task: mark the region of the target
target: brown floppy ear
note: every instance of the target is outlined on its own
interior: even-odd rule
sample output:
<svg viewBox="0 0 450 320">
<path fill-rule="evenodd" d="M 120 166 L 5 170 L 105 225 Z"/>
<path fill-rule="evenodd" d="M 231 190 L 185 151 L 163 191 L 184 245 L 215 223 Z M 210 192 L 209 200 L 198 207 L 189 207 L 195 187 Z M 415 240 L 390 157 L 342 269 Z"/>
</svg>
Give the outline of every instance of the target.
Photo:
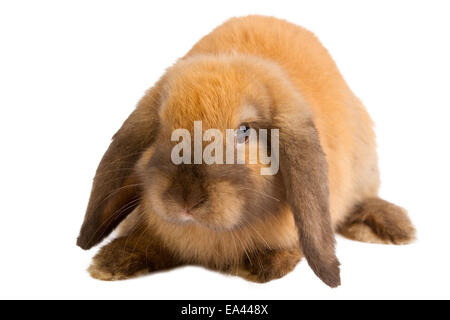
<svg viewBox="0 0 450 320">
<path fill-rule="evenodd" d="M 97 169 L 87 209 L 77 242 L 77 245 L 84 249 L 88 249 L 97 244 L 114 230 L 114 229 L 128 214 L 134 210 L 139 203 L 140 195 L 140 184 L 134 171 L 135 164 L 142 154 L 151 144 L 157 128 L 157 119 L 156 108 L 158 97 L 155 87 L 143 98 L 137 107 L 114 136 L 112 142 L 103 157 Z"/>
<path fill-rule="evenodd" d="M 339 262 L 335 254 L 335 239 L 331 224 L 329 209 L 328 171 L 325 155 L 321 147 L 317 131 L 311 119 L 292 121 L 292 115 L 283 120 L 281 118 L 280 129 L 280 168 L 286 191 L 287 200 L 293 213 L 296 225 L 298 229 L 300 244 L 304 255 L 315 274 L 330 287 L 336 287 L 340 285 L 340 277 Z"/>
</svg>

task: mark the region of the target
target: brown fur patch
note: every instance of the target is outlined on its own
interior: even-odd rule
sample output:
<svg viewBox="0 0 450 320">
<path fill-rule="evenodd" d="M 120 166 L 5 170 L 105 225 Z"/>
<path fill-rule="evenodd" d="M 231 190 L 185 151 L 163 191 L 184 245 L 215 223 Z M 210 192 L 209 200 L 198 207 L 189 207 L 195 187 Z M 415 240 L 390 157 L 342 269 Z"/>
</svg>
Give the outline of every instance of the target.
<svg viewBox="0 0 450 320">
<path fill-rule="evenodd" d="M 139 227 L 135 228 L 129 235 L 120 237 L 115 239 L 107 245 L 103 246 L 94 258 L 92 264 L 88 270 L 93 277 L 102 280 L 120 280 L 129 278 L 151 272 L 170 269 L 180 265 L 181 261 L 167 249 L 165 245 L 159 241 L 146 229 L 145 224 L 141 223 Z"/>
<path fill-rule="evenodd" d="M 245 259 L 243 266 L 244 270 L 240 270 L 240 275 L 251 281 L 264 283 L 282 277 L 293 270 L 302 257 L 301 251 L 297 248 L 287 249 L 279 250 L 267 249 L 253 253 Z"/>
<path fill-rule="evenodd" d="M 379 198 L 371 198 L 364 201 L 356 207 L 355 211 L 350 215 L 343 225 L 339 228 L 339 232 L 348 238 L 364 242 L 403 244 L 412 242 L 415 238 L 415 230 L 409 218 L 405 209 Z"/>
</svg>

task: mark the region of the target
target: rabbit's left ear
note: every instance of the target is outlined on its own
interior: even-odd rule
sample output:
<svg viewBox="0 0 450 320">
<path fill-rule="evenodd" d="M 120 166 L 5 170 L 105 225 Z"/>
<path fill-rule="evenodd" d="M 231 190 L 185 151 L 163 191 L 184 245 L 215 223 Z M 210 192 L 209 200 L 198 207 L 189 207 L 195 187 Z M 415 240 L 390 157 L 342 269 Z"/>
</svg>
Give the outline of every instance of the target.
<svg viewBox="0 0 450 320">
<path fill-rule="evenodd" d="M 118 132 L 114 135 L 113 140 L 103 157 L 99 165 L 95 176 L 87 209 L 77 242 L 77 245 L 84 249 L 89 249 L 110 234 L 119 223 L 139 205 L 140 193 L 140 184 L 134 171 L 136 163 L 142 154 L 152 144 L 157 127 L 156 105 L 158 98 L 157 89 L 153 88 L 141 101 L 139 105 L 124 123 Z"/>
<path fill-rule="evenodd" d="M 286 196 L 298 230 L 300 244 L 304 255 L 312 269 L 319 278 L 330 287 L 337 287 L 340 283 L 339 262 L 335 254 L 335 242 L 334 233 L 332 229 L 329 208 L 329 199 L 327 161 L 319 140 L 318 134 L 312 119 L 296 119 L 296 114 L 289 114 L 278 118 L 278 124 L 280 132 L 280 152 L 279 156 L 280 168 L 286 191 Z"/>
</svg>

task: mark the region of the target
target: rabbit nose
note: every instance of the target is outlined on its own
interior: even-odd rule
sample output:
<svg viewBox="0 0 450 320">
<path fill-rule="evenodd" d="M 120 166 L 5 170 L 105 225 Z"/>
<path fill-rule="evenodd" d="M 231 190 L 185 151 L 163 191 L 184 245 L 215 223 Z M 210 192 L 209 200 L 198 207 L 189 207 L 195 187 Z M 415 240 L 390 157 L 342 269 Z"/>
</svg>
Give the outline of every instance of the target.
<svg viewBox="0 0 450 320">
<path fill-rule="evenodd" d="M 189 214 L 198 207 L 206 200 L 206 196 L 204 192 L 201 188 L 194 185 L 185 192 L 183 198 L 183 207 L 185 211 Z"/>
<path fill-rule="evenodd" d="M 171 187 L 169 193 L 171 194 L 171 198 L 177 201 L 179 205 L 183 208 L 184 212 L 189 213 L 196 208 L 206 201 L 207 197 L 207 193 L 202 184 L 202 176 L 195 167 L 191 166 L 182 166 L 178 170 L 176 177 L 174 177 L 174 182 Z"/>
<path fill-rule="evenodd" d="M 194 210 L 206 201 L 206 197 L 203 197 L 193 202 L 192 201 L 188 202 L 187 201 L 184 208 L 184 212 L 187 214 L 191 214 L 193 210 Z"/>
</svg>

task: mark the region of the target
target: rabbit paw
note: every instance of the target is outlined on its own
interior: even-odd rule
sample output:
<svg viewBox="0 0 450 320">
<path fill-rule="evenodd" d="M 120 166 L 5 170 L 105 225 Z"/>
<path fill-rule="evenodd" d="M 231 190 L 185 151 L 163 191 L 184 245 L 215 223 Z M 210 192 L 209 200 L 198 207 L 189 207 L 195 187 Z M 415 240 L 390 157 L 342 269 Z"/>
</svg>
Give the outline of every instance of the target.
<svg viewBox="0 0 450 320">
<path fill-rule="evenodd" d="M 280 278 L 292 271 L 300 260 L 302 256 L 301 252 L 297 249 L 290 250 L 266 250 L 257 254 L 254 254 L 247 259 L 244 268 L 248 272 L 246 273 L 241 272 L 240 275 L 250 281 L 263 283 Z"/>
<path fill-rule="evenodd" d="M 406 210 L 398 206 L 379 198 L 372 198 L 364 201 L 357 208 L 343 225 L 339 228 L 339 232 L 344 236 L 350 239 L 365 242 L 387 244 L 406 244 L 412 242 L 415 238 L 415 230 L 407 214 Z"/>
<path fill-rule="evenodd" d="M 98 254 L 94 257 L 91 265 L 88 270 L 92 277 L 98 279 L 107 281 L 120 280 L 126 279 L 138 276 L 143 274 L 148 273 L 148 269 L 145 257 L 143 257 L 141 253 L 135 250 L 131 246 L 127 247 L 123 240 L 119 238 L 113 241 L 107 245 L 101 248 Z"/>
</svg>

